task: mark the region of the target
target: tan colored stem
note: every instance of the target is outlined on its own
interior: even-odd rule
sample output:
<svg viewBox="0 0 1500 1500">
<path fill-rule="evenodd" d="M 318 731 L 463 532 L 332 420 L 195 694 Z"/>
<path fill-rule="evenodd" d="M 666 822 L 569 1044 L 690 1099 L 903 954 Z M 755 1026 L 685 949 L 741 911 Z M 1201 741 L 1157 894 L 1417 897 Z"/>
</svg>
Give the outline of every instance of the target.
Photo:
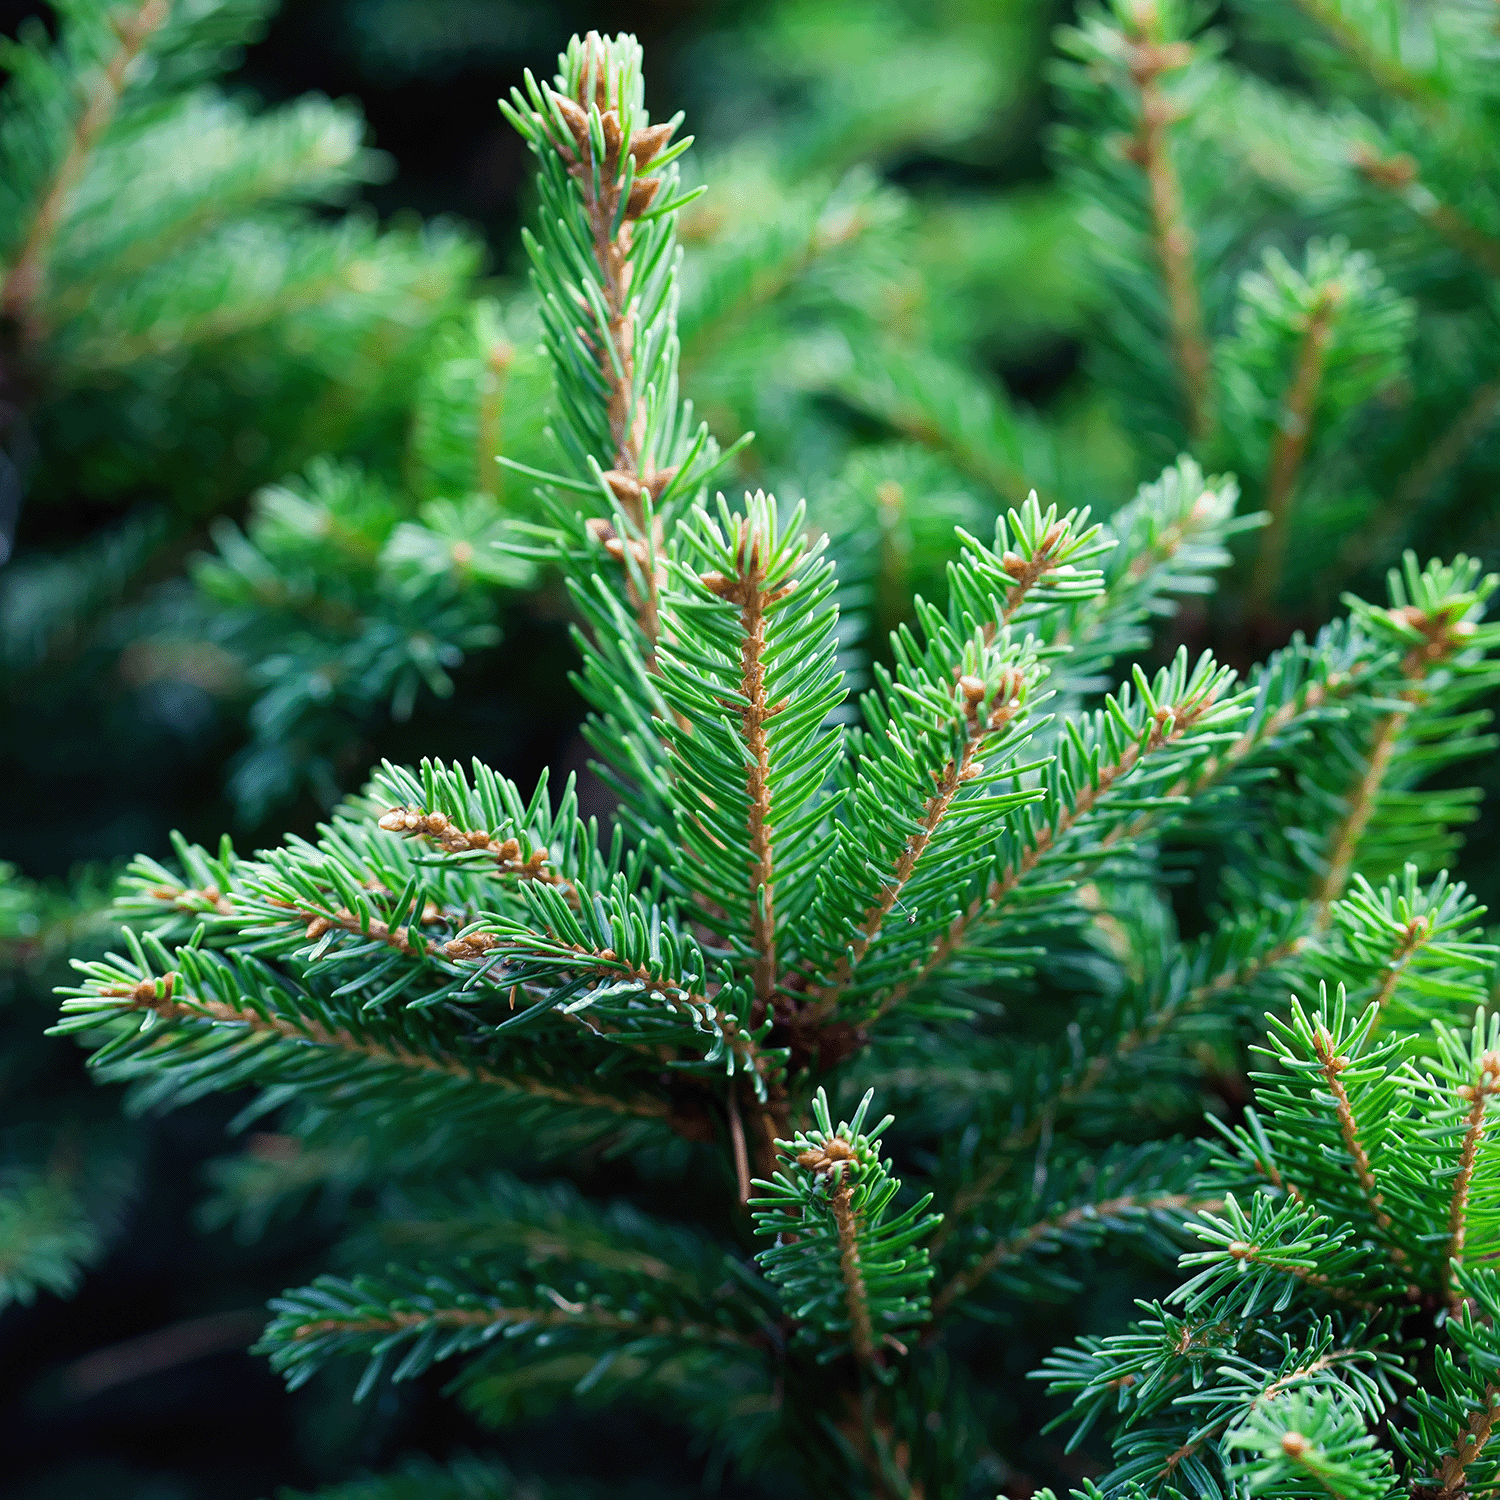
<svg viewBox="0 0 1500 1500">
<path fill-rule="evenodd" d="M 1206 336 L 1194 261 L 1195 238 L 1184 216 L 1182 189 L 1171 151 L 1170 127 L 1177 114 L 1158 82 L 1162 73 L 1190 61 L 1192 51 L 1182 44 L 1165 46 L 1143 39 L 1133 39 L 1130 49 L 1130 71 L 1139 91 L 1140 104 L 1137 128 L 1128 151 L 1146 178 L 1154 250 L 1161 270 L 1170 316 L 1170 341 L 1181 384 L 1188 431 L 1200 443 L 1213 429 L 1211 356 Z"/>
<path fill-rule="evenodd" d="M 1128 746 L 1116 762 L 1100 768 L 1095 783 L 1082 789 L 1072 807 L 1060 815 L 1056 824 L 1038 829 L 1035 840 L 1018 862 L 996 879 L 959 914 L 918 971 L 891 992 L 881 1009 L 887 1011 L 926 981 L 931 974 L 960 948 L 969 931 L 979 918 L 1004 903 L 1054 846 L 1071 831 L 1074 825 L 1096 806 L 1101 797 L 1144 758 L 1179 741 L 1212 704 L 1212 699 L 1182 705 L 1176 712 L 1170 732 L 1158 723 L 1143 746 L 1139 740 Z"/>
<path fill-rule="evenodd" d="M 747 1205 L 750 1197 L 751 1185 L 746 1138 L 733 1081 L 731 1081 L 728 1097 L 727 1109 L 738 1191 L 741 1204 Z"/>
<path fill-rule="evenodd" d="M 1468 1465 L 1476 1461 L 1493 1434 L 1500 1403 L 1500 1384 L 1487 1384 L 1484 1391 L 1482 1408 L 1474 1412 L 1456 1438 L 1451 1452 L 1444 1460 L 1436 1477 L 1437 1493 L 1432 1500 L 1453 1500 L 1468 1493 L 1466 1470 Z"/>
<path fill-rule="evenodd" d="M 170 8 L 166 0 L 148 0 L 115 23 L 119 43 L 89 93 L 86 105 L 76 122 L 69 145 L 37 209 L 17 257 L 0 288 L 0 316 L 24 322 L 44 284 L 46 254 L 60 226 L 69 197 L 81 179 L 91 152 L 116 112 L 130 67 L 151 36 L 169 19 Z"/>
<path fill-rule="evenodd" d="M 1314 1045 L 1325 1083 L 1333 1097 L 1342 1141 L 1351 1159 L 1358 1182 L 1378 1228 L 1383 1233 L 1389 1231 L 1392 1221 L 1383 1206 L 1383 1199 L 1367 1152 L 1360 1138 L 1349 1096 L 1340 1076 L 1350 1059 L 1334 1053 L 1331 1036 L 1320 1024 L 1314 1036 Z M 1405 1263 L 1405 1252 L 1396 1247 L 1392 1251 L 1394 1260 Z"/>
<path fill-rule="evenodd" d="M 1365 772 L 1351 794 L 1348 810 L 1338 829 L 1330 853 L 1327 869 L 1313 896 L 1315 917 L 1319 929 L 1326 929 L 1330 922 L 1332 904 L 1343 895 L 1350 877 L 1360 841 L 1375 810 L 1380 789 L 1399 739 L 1399 734 L 1406 715 L 1393 712 L 1382 720 L 1376 731 Z"/>
<path fill-rule="evenodd" d="M 856 1357 L 862 1363 L 872 1363 L 878 1356 L 859 1255 L 857 1217 L 851 1208 L 852 1188 L 847 1184 L 841 1184 L 831 1196 L 840 1249 L 840 1269 L 845 1287 L 845 1299 L 850 1321 L 851 1344 Z"/>
<path fill-rule="evenodd" d="M 1291 511 L 1297 482 L 1310 443 L 1318 396 L 1333 335 L 1336 315 L 1345 295 L 1342 283 L 1335 280 L 1320 287 L 1308 313 L 1296 364 L 1281 405 L 1277 434 L 1271 450 L 1265 501 L 1270 520 L 1264 531 L 1250 595 L 1263 608 L 1274 600 L 1285 557 Z"/>
<path fill-rule="evenodd" d="M 1019 1259 L 1046 1239 L 1062 1236 L 1079 1225 L 1132 1210 L 1142 1214 L 1160 1211 L 1212 1212 L 1222 1207 L 1223 1199 L 1196 1199 L 1187 1194 L 1165 1194 L 1152 1197 L 1128 1194 L 1110 1200 L 1078 1206 L 1041 1220 L 1022 1231 L 996 1243 L 981 1257 L 946 1283 L 932 1300 L 933 1319 L 939 1318 L 956 1301 L 970 1294 L 1000 1266 Z"/>
<path fill-rule="evenodd" d="M 1463 1299 L 1456 1282 L 1456 1269 L 1462 1263 L 1466 1240 L 1469 1197 L 1478 1149 L 1484 1136 L 1488 1102 L 1500 1089 L 1500 1053 L 1486 1052 L 1481 1059 L 1479 1074 L 1474 1084 L 1460 1091 L 1471 1100 L 1448 1216 L 1448 1255 L 1444 1270 L 1444 1289 L 1450 1309 L 1457 1313 Z"/>
<path fill-rule="evenodd" d="M 292 1338 L 302 1340 L 341 1334 L 352 1335 L 399 1332 L 434 1324 L 452 1327 L 483 1327 L 515 1323 L 553 1327 L 586 1327 L 627 1334 L 637 1338 L 648 1335 L 674 1337 L 737 1347 L 752 1347 L 750 1341 L 726 1329 L 668 1319 L 640 1320 L 626 1318 L 586 1304 L 566 1304 L 554 1310 L 534 1307 L 441 1308 L 430 1311 L 391 1312 L 382 1316 L 351 1319 L 322 1318 L 297 1326 L 292 1332 Z"/>
<path fill-rule="evenodd" d="M 768 597 L 761 551 L 771 540 L 749 533 L 740 540 L 738 576 L 728 580 L 717 574 L 708 575 L 713 591 L 739 607 L 742 632 L 739 688 L 746 701 L 740 717 L 747 756 L 746 776 L 748 815 L 750 943 L 756 954 L 753 975 L 756 1000 L 761 1013 L 770 1005 L 777 983 L 776 925 L 768 726 L 776 711 L 767 701 L 765 654 Z"/>
<path fill-rule="evenodd" d="M 480 400 L 476 416 L 476 487 L 479 492 L 497 498 L 503 493 L 503 467 L 498 461 L 501 444 L 501 432 L 505 385 L 515 352 L 509 343 L 498 339 L 487 352 L 482 366 Z"/>
<path fill-rule="evenodd" d="M 101 991 L 102 995 L 125 1001 L 124 1010 L 153 1012 L 160 1020 L 171 1022 L 194 1020 L 243 1026 L 249 1033 L 275 1036 L 281 1040 L 310 1043 L 363 1057 L 376 1064 L 451 1076 L 534 1097 L 646 1118 L 666 1118 L 670 1112 L 666 1101 L 648 1097 L 624 1100 L 586 1090 L 560 1088 L 521 1076 L 506 1076 L 439 1051 L 419 1051 L 395 1042 L 378 1042 L 304 1018 L 262 1013 L 252 1007 L 177 992 L 180 975 L 172 971 L 161 980 L 162 994 L 157 994 L 158 982 L 147 978 L 132 987 Z"/>
</svg>

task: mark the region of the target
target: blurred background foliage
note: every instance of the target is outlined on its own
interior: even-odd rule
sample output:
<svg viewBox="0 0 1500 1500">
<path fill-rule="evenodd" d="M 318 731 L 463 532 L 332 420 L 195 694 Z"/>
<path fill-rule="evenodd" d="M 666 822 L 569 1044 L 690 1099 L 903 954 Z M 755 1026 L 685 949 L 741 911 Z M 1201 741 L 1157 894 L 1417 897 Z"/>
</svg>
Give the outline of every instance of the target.
<svg viewBox="0 0 1500 1500">
<path fill-rule="evenodd" d="M 1463 162 L 1494 139 L 1500 71 L 1449 76 L 1339 49 L 1339 8 L 1252 0 L 1224 14 L 1138 6 L 1112 18 L 1056 0 L 765 0 L 715 4 L 486 0 L 151 0 L 119 6 L 4 2 L 9 85 L 0 121 L 0 859 L 4 1106 L 0 1151 L 0 1492 L 17 1496 L 246 1497 L 343 1478 L 417 1448 L 444 1455 L 485 1441 L 420 1383 L 365 1410 L 324 1382 L 292 1398 L 246 1353 L 266 1296 L 307 1275 L 338 1231 L 343 1204 L 327 1189 L 297 1226 L 258 1193 L 285 1142 L 252 1132 L 232 1159 L 214 1161 L 230 1110 L 208 1100 L 165 1119 L 121 1119 L 117 1096 L 87 1086 L 71 1047 L 43 1038 L 64 956 L 104 944 L 96 912 L 119 860 L 234 827 L 242 848 L 311 826 L 380 757 L 477 756 L 525 784 L 544 766 L 583 770 L 566 605 L 552 578 L 494 562 L 484 545 L 531 504 L 525 478 L 489 458 L 543 465 L 548 385 L 523 277 L 519 229 L 531 197 L 524 149 L 494 105 L 526 66 L 543 76 L 572 31 L 633 29 L 648 48 L 654 114 L 683 108 L 700 144 L 683 165 L 708 191 L 684 216 L 683 385 L 722 442 L 754 429 L 736 480 L 809 500 L 842 565 L 851 668 L 858 673 L 917 592 L 940 595 L 955 523 L 980 533 L 1027 491 L 1108 513 L 1182 448 L 1239 476 L 1249 504 L 1273 517 L 1210 612 L 1186 608 L 1166 634 L 1243 666 L 1380 575 L 1406 544 L 1497 559 L 1500 195 Z M 581 1474 L 612 1456 L 667 1492 L 694 1473 L 646 1413 L 627 1431 L 538 1426 L 507 1459 L 524 1473 L 527 1445 L 573 1444 Z M 1163 251 L 1152 211 L 1169 185 L 1188 235 Z M 1494 901 L 1492 838 L 1482 819 L 1467 877 Z M 1055 1311 L 1007 1355 L 1019 1373 L 1058 1337 Z M 1280 379 L 1314 343 L 1321 366 L 1309 405 Z M 105 99 L 121 49 L 144 58 Z M 1159 177 L 1161 130 L 1170 132 L 1175 186 Z M 1142 1284 L 1124 1271 L 1107 1294 L 1123 1304 Z M 1056 1443 L 1036 1439 L 1036 1463 L 1055 1477 Z"/>
</svg>

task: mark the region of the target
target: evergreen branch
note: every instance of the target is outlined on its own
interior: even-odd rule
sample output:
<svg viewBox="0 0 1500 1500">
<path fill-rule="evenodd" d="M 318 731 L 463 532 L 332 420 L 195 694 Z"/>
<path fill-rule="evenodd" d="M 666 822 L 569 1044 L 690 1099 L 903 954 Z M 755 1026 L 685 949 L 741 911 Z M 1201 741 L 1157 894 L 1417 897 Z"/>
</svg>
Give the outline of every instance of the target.
<svg viewBox="0 0 1500 1500">
<path fill-rule="evenodd" d="M 877 1357 L 877 1349 L 869 1306 L 869 1295 L 860 1261 L 859 1225 L 852 1207 L 853 1186 L 842 1182 L 831 1194 L 830 1201 L 837 1232 L 840 1271 L 848 1314 L 851 1345 L 856 1359 L 863 1364 L 873 1363 Z"/>
<path fill-rule="evenodd" d="M 1500 1093 L 1500 1052 L 1488 1050 L 1478 1059 L 1478 1070 L 1472 1083 L 1460 1086 L 1457 1093 L 1471 1105 L 1464 1121 L 1464 1133 L 1447 1218 L 1448 1243 L 1444 1266 L 1444 1289 L 1449 1308 L 1456 1311 L 1464 1296 L 1458 1279 L 1462 1266 L 1467 1235 L 1470 1191 L 1479 1147 L 1484 1135 L 1489 1100 Z"/>
<path fill-rule="evenodd" d="M 662 1359 L 689 1349 L 716 1349 L 756 1357 L 765 1343 L 759 1328 L 733 1325 L 730 1304 L 705 1302 L 670 1283 L 641 1282 L 629 1274 L 598 1275 L 596 1291 L 580 1285 L 571 1299 L 528 1271 L 507 1277 L 499 1268 L 467 1265 L 444 1275 L 392 1268 L 382 1277 L 361 1276 L 345 1281 L 328 1275 L 271 1303 L 275 1314 L 259 1346 L 295 1390 L 333 1356 L 362 1353 L 368 1362 L 355 1399 L 361 1399 L 376 1383 L 393 1353 L 405 1350 L 390 1376 L 394 1382 L 412 1378 L 444 1359 L 490 1346 L 505 1350 L 504 1359 L 525 1368 L 535 1355 L 559 1344 L 572 1345 L 605 1360 L 600 1375 L 620 1353 Z"/>
<path fill-rule="evenodd" d="M 387 809 L 378 819 L 378 826 L 384 831 L 429 838 L 447 853 L 458 854 L 481 851 L 493 859 L 497 875 L 544 883 L 557 888 L 575 909 L 579 903 L 578 891 L 573 882 L 549 867 L 549 852 L 544 846 L 523 857 L 521 843 L 514 837 L 500 839 L 481 829 L 462 829 L 441 811 L 427 812 L 411 806 Z"/>
<path fill-rule="evenodd" d="M 1251 597 L 1264 604 L 1272 598 L 1282 572 L 1293 496 L 1310 441 L 1326 360 L 1333 337 L 1335 318 L 1344 296 L 1343 284 L 1335 279 L 1322 283 L 1307 314 L 1300 349 L 1279 412 L 1266 483 L 1266 506 L 1271 519 L 1263 535 L 1251 586 Z"/>
<path fill-rule="evenodd" d="M 114 116 L 132 64 L 153 35 L 165 25 L 171 15 L 168 0 L 144 0 L 134 11 L 113 22 L 119 44 L 101 71 L 76 122 L 69 143 L 37 207 L 18 254 L 0 286 L 0 315 L 22 321 L 42 289 L 47 251 L 60 226 L 69 198 L 83 176 L 90 155 Z"/>
<path fill-rule="evenodd" d="M 1494 1433 L 1497 1420 L 1500 1416 L 1500 1383 L 1485 1384 L 1483 1392 L 1483 1405 L 1471 1415 L 1466 1426 L 1454 1439 L 1452 1452 L 1445 1457 L 1438 1473 L 1434 1476 L 1436 1487 L 1435 1500 L 1454 1500 L 1468 1493 L 1466 1471 L 1480 1456 L 1485 1446 Z"/>
<path fill-rule="evenodd" d="M 1352 872 L 1360 841 L 1374 813 L 1377 799 L 1391 764 L 1407 714 L 1397 712 L 1385 716 L 1376 727 L 1363 772 L 1349 796 L 1345 813 L 1338 825 L 1324 875 L 1318 884 L 1313 899 L 1317 927 L 1326 928 L 1331 920 L 1332 903 L 1343 895 Z"/>
<path fill-rule="evenodd" d="M 135 983 L 90 986 L 87 1006 L 65 1005 L 65 1014 L 86 1016 L 92 1026 L 103 1009 L 92 1002 L 99 1000 L 122 1002 L 108 1008 L 120 1013 L 149 1015 L 154 1021 L 169 1023 L 199 1021 L 242 1028 L 247 1036 L 308 1043 L 389 1068 L 442 1075 L 517 1094 L 647 1119 L 663 1119 L 670 1113 L 666 1102 L 645 1095 L 629 1100 L 584 1089 L 560 1088 L 521 1074 L 505 1075 L 438 1049 L 422 1049 L 331 1026 L 314 1018 L 273 1012 L 245 997 L 239 1001 L 201 996 L 180 987 L 184 974 L 170 969 L 162 975 L 144 977 Z"/>
<path fill-rule="evenodd" d="M 1190 42 L 1161 43 L 1155 35 L 1161 25 L 1155 5 L 1138 6 L 1128 13 L 1127 67 L 1139 97 L 1136 132 L 1126 151 L 1146 178 L 1152 236 L 1170 312 L 1170 340 L 1186 409 L 1188 433 L 1198 442 L 1208 437 L 1214 426 L 1211 354 L 1206 335 L 1194 259 L 1195 237 L 1185 218 L 1182 188 L 1171 150 L 1170 127 L 1178 113 L 1158 82 L 1162 74 L 1187 65 L 1194 58 Z"/>
<path fill-rule="evenodd" d="M 1339 0 L 1292 0 L 1297 8 L 1326 34 L 1334 43 L 1377 87 L 1405 102 L 1435 110 L 1437 103 L 1427 81 L 1403 66 L 1398 60 L 1377 49 L 1370 39 L 1349 17 Z"/>
<path fill-rule="evenodd" d="M 1190 1193 L 1136 1193 L 1080 1204 L 1044 1218 L 992 1245 L 988 1251 L 946 1282 L 933 1297 L 933 1318 L 940 1319 L 954 1303 L 971 1294 L 996 1270 L 1009 1263 L 1020 1260 L 1050 1240 L 1064 1240 L 1076 1228 L 1114 1219 L 1150 1216 L 1163 1213 L 1190 1215 L 1200 1212 L 1214 1212 L 1223 1206 L 1222 1198 L 1201 1196 Z M 954 1223 L 968 1205 L 955 1198 L 948 1219 Z M 935 1237 L 933 1249 L 941 1243 Z"/>
<path fill-rule="evenodd" d="M 1382 157 L 1368 147 L 1361 145 L 1354 151 L 1353 164 L 1367 180 L 1395 196 L 1414 214 L 1488 275 L 1500 278 L 1500 239 L 1477 226 L 1451 205 L 1442 201 L 1419 179 L 1417 162 L 1405 153 L 1389 158 Z"/>
<path fill-rule="evenodd" d="M 874 1093 L 867 1092 L 852 1120 L 833 1127 L 825 1092 L 820 1088 L 813 1101 L 814 1129 L 777 1143 L 778 1169 L 772 1179 L 754 1182 L 768 1195 L 751 1201 L 757 1232 L 776 1236 L 776 1243 L 755 1257 L 769 1280 L 778 1287 L 805 1340 L 821 1343 L 820 1363 L 850 1347 L 861 1365 L 883 1380 L 891 1378 L 883 1350 L 907 1351 L 897 1332 L 929 1318 L 925 1289 L 933 1273 L 926 1249 L 917 1243 L 937 1225 L 940 1216 L 925 1213 L 931 1194 L 899 1213 L 889 1213 L 900 1184 L 879 1157 L 879 1132 L 892 1121 L 888 1116 L 868 1136 L 861 1130 Z"/>
<path fill-rule="evenodd" d="M 1351 1058 L 1339 1053 L 1328 1030 L 1320 1021 L 1314 1027 L 1314 1052 L 1320 1063 L 1324 1082 L 1333 1098 L 1342 1141 L 1353 1165 L 1356 1178 L 1369 1205 L 1376 1227 L 1384 1233 L 1390 1231 L 1392 1219 L 1383 1206 L 1383 1200 L 1365 1147 L 1361 1140 L 1348 1093 L 1340 1076 L 1341 1072 L 1350 1065 Z M 1398 1264 L 1405 1260 L 1404 1252 L 1396 1246 L 1392 1253 Z"/>
</svg>

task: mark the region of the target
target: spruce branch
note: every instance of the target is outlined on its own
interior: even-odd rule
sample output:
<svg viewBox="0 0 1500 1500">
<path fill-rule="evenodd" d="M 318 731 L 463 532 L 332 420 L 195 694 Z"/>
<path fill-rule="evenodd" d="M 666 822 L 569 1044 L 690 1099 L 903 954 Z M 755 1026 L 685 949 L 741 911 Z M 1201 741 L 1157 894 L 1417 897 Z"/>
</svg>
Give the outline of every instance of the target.
<svg viewBox="0 0 1500 1500">
<path fill-rule="evenodd" d="M 1265 603 L 1271 596 L 1282 573 L 1293 494 L 1309 445 L 1326 360 L 1344 290 L 1340 281 L 1324 282 L 1307 314 L 1300 350 L 1284 396 L 1271 454 L 1266 487 L 1266 507 L 1271 518 L 1262 539 L 1250 596 Z"/>
<path fill-rule="evenodd" d="M 0 285 L 0 315 L 24 324 L 45 283 L 47 253 L 63 221 L 68 202 L 83 176 L 91 154 L 115 114 L 133 63 L 155 33 L 167 23 L 171 12 L 170 0 L 145 0 L 111 20 L 118 44 L 88 91 L 85 104 L 74 125 L 71 137 L 32 215 L 20 248 Z"/>
<path fill-rule="evenodd" d="M 1126 43 L 1124 63 L 1138 94 L 1136 131 L 1125 151 L 1146 179 L 1152 239 L 1170 312 L 1170 342 L 1177 370 L 1189 435 L 1199 443 L 1211 434 L 1215 425 L 1212 358 L 1205 330 L 1195 262 L 1195 236 L 1185 214 L 1182 188 L 1172 154 L 1171 128 L 1179 113 L 1161 83 L 1163 75 L 1188 65 L 1195 55 L 1190 41 L 1164 41 L 1160 14 L 1155 4 L 1129 6 L 1123 13 Z"/>
<path fill-rule="evenodd" d="M 1353 164 L 1366 180 L 1394 196 L 1418 218 L 1489 276 L 1500 277 L 1500 238 L 1483 230 L 1450 204 L 1443 201 L 1420 179 L 1418 162 L 1405 153 L 1385 158 L 1369 147 L 1361 145 L 1354 150 Z"/>
</svg>

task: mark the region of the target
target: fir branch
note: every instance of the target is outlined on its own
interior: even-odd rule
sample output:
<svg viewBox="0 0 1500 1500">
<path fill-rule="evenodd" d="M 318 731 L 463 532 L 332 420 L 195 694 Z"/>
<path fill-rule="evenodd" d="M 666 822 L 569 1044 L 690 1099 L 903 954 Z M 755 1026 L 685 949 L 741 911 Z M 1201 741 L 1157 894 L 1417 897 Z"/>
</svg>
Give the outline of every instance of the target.
<svg viewBox="0 0 1500 1500">
<path fill-rule="evenodd" d="M 843 1279 L 845 1302 L 848 1313 L 851 1345 L 856 1358 L 863 1364 L 876 1362 L 878 1355 L 869 1307 L 869 1297 L 860 1261 L 859 1224 L 852 1205 L 853 1187 L 846 1181 L 834 1190 L 830 1201 L 837 1232 L 840 1273 Z"/>
<path fill-rule="evenodd" d="M 645 1095 L 628 1100 L 584 1089 L 559 1088 L 523 1075 L 506 1075 L 438 1050 L 422 1050 L 334 1028 L 312 1018 L 277 1013 L 244 1000 L 237 1002 L 202 997 L 179 987 L 184 975 L 172 970 L 158 977 L 146 977 L 134 985 L 105 985 L 91 991 L 92 996 L 124 1002 L 115 1008 L 126 1013 L 150 1013 L 156 1021 L 170 1023 L 200 1021 L 243 1028 L 249 1035 L 303 1043 L 365 1058 L 374 1064 L 452 1077 L 531 1097 L 647 1119 L 665 1119 L 670 1112 L 666 1101 Z"/>
<path fill-rule="evenodd" d="M 1213 1212 L 1224 1206 L 1222 1198 L 1179 1192 L 1175 1193 L 1128 1193 L 1098 1202 L 1079 1204 L 1039 1220 L 1017 1233 L 995 1242 L 985 1253 L 947 1281 L 933 1297 L 933 1318 L 939 1320 L 954 1303 L 968 1296 L 1001 1266 L 1020 1260 L 1050 1239 L 1063 1239 L 1078 1226 L 1118 1217 L 1144 1217 L 1159 1213 L 1192 1214 L 1202 1211 Z M 946 1220 L 953 1225 L 974 1201 L 974 1194 L 956 1196 Z M 942 1240 L 935 1235 L 932 1248 L 937 1249 Z"/>
<path fill-rule="evenodd" d="M 1352 1059 L 1338 1053 L 1330 1033 L 1319 1019 L 1313 1030 L 1314 1048 L 1325 1084 L 1333 1098 L 1342 1141 L 1352 1163 L 1357 1180 L 1370 1208 L 1377 1228 L 1383 1232 L 1390 1231 L 1392 1220 L 1390 1214 L 1385 1211 L 1381 1194 L 1366 1150 L 1361 1140 L 1348 1093 L 1339 1075 L 1349 1064 Z M 1407 1258 L 1400 1247 L 1394 1247 L 1393 1258 L 1400 1264 Z"/>
<path fill-rule="evenodd" d="M 1353 165 L 1369 182 L 1391 193 L 1440 236 L 1490 276 L 1500 278 L 1500 239 L 1480 228 L 1451 205 L 1442 201 L 1420 179 L 1416 160 L 1404 153 L 1386 159 L 1362 144 L 1354 150 Z"/>
<path fill-rule="evenodd" d="M 765 555 L 777 539 L 748 529 L 734 553 L 737 566 L 734 576 L 706 575 L 704 581 L 711 591 L 739 608 L 741 629 L 739 693 L 744 701 L 739 713 L 745 750 L 747 794 L 747 842 L 751 860 L 749 871 L 749 940 L 755 955 L 753 977 L 756 1000 L 763 1009 L 769 1006 L 777 981 L 775 866 L 771 838 L 772 792 L 768 724 L 773 715 L 787 708 L 787 703 L 769 704 L 766 689 L 766 643 L 767 609 L 784 591 L 766 589 Z"/>
<path fill-rule="evenodd" d="M 1473 1083 L 1459 1086 L 1458 1095 L 1470 1104 L 1464 1123 L 1465 1129 L 1447 1217 L 1447 1253 L 1444 1263 L 1444 1293 L 1450 1309 L 1456 1312 L 1464 1297 L 1457 1278 L 1462 1265 L 1467 1235 L 1470 1190 L 1479 1147 L 1484 1135 L 1489 1100 L 1500 1093 L 1500 1052 L 1490 1050 L 1483 1053 L 1478 1062 L 1478 1070 Z"/>
<path fill-rule="evenodd" d="M 1435 1477 L 1435 1491 L 1413 1490 L 1414 1495 L 1419 1493 L 1427 1500 L 1456 1500 L 1468 1492 L 1466 1471 L 1479 1457 L 1483 1449 L 1494 1433 L 1495 1425 L 1500 1416 L 1500 1384 L 1488 1383 L 1484 1387 L 1481 1407 L 1473 1412 L 1466 1426 L 1455 1438 L 1451 1454 L 1446 1455 Z"/>
<path fill-rule="evenodd" d="M 1334 322 L 1344 296 L 1343 284 L 1335 278 L 1320 286 L 1307 313 L 1300 349 L 1282 402 L 1271 452 L 1266 485 L 1266 507 L 1271 519 L 1263 535 L 1250 590 L 1251 598 L 1264 606 L 1273 598 L 1283 567 L 1293 495 L 1308 449 L 1327 357 L 1334 333 Z"/>
<path fill-rule="evenodd" d="M 1384 717 L 1377 726 L 1369 750 L 1364 771 L 1349 796 L 1346 811 L 1337 828 L 1328 858 L 1326 870 L 1314 893 L 1313 902 L 1317 926 L 1324 930 L 1331 921 L 1332 904 L 1343 895 L 1352 872 L 1360 841 L 1374 813 L 1378 797 L 1398 745 L 1401 730 L 1408 715 L 1395 711 Z"/>
<path fill-rule="evenodd" d="M 36 210 L 16 260 L 0 285 L 0 315 L 22 322 L 43 288 L 47 251 L 60 226 L 69 198 L 84 174 L 92 151 L 115 115 L 132 64 L 153 35 L 167 23 L 171 12 L 168 0 L 144 0 L 135 10 L 112 21 L 119 44 L 101 71 L 76 122 L 69 143 Z"/>
<path fill-rule="evenodd" d="M 1395 58 L 1377 49 L 1368 36 L 1350 18 L 1340 0 L 1292 0 L 1297 8 L 1329 37 L 1341 52 L 1362 71 L 1376 87 L 1405 102 L 1436 111 L 1438 103 L 1426 79 L 1406 68 Z"/>
<path fill-rule="evenodd" d="M 378 826 L 384 831 L 429 838 L 447 853 L 458 855 L 480 850 L 494 861 L 496 874 L 550 885 L 558 889 L 575 909 L 580 904 L 577 889 L 573 882 L 549 867 L 550 857 L 546 847 L 535 848 L 524 858 L 520 842 L 513 835 L 502 839 L 483 829 L 463 829 L 442 811 L 424 811 L 417 807 L 405 806 L 388 809 L 378 818 Z"/>
<path fill-rule="evenodd" d="M 1128 69 L 1139 99 L 1136 133 L 1125 150 L 1146 178 L 1152 236 L 1170 312 L 1170 338 L 1191 438 L 1201 442 L 1213 431 L 1212 355 L 1207 340 L 1194 260 L 1195 236 L 1185 217 L 1182 187 L 1172 155 L 1170 128 L 1178 113 L 1158 82 L 1163 74 L 1191 63 L 1194 54 L 1190 42 L 1159 42 L 1160 19 L 1155 4 L 1143 4 L 1126 11 Z"/>
</svg>

